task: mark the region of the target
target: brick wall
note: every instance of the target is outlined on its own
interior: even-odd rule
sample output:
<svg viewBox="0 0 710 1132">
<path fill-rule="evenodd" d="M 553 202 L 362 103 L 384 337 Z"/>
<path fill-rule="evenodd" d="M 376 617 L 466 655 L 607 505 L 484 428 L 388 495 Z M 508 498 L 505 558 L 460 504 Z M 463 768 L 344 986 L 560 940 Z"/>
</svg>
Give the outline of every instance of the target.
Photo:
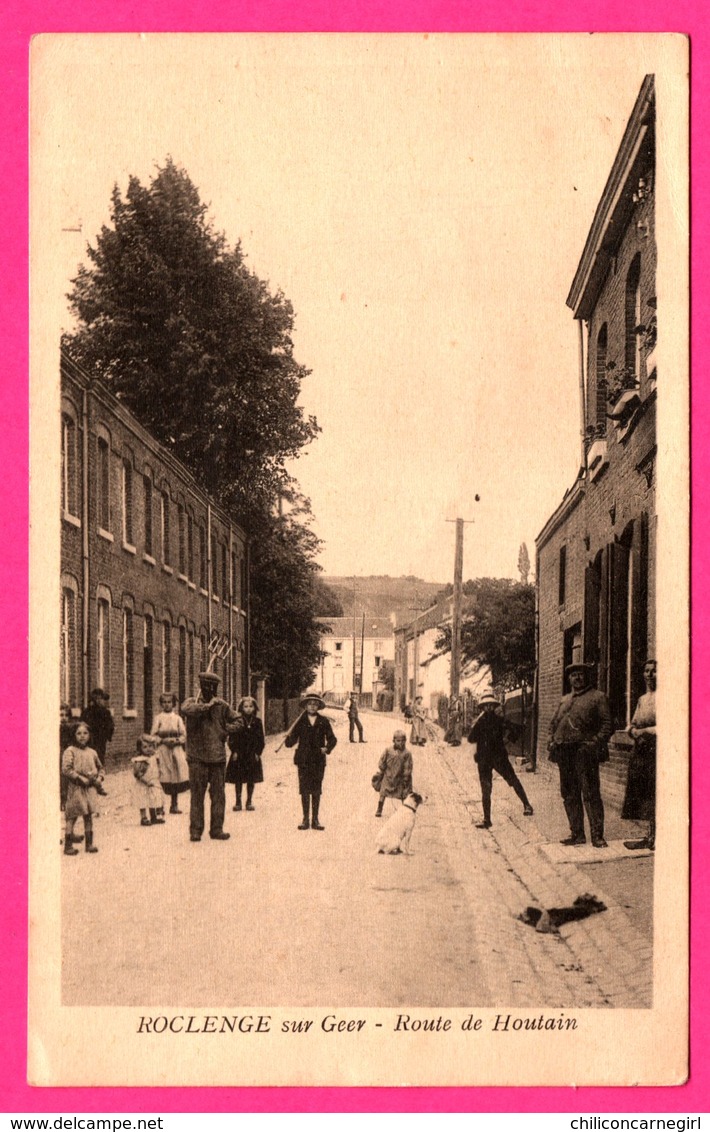
<svg viewBox="0 0 710 1132">
<path fill-rule="evenodd" d="M 602 687 L 615 697 L 612 706 L 622 727 L 639 691 L 644 657 L 655 654 L 656 511 L 655 507 L 656 385 L 641 338 L 629 335 L 633 325 L 648 325 L 656 310 L 656 256 L 653 191 L 634 203 L 631 198 L 639 183 L 637 179 L 623 187 L 629 199 L 625 231 L 609 234 L 615 246 L 604 245 L 600 253 L 608 256 L 608 268 L 595 297 L 587 325 L 587 424 L 602 427 L 588 442 L 588 454 L 599 455 L 566 496 L 537 539 L 539 624 L 538 758 L 546 748 L 550 721 L 564 691 L 565 642 L 570 645 L 573 628 L 581 627 L 578 658 L 595 659 Z M 604 388 L 597 389 L 597 377 L 610 381 L 627 364 L 636 346 L 634 357 L 639 381 L 638 400 L 626 420 L 609 420 Z M 614 741 L 610 760 L 602 769 L 606 792 L 614 801 L 621 798 L 629 753 L 622 738 Z M 615 559 L 627 563 L 628 608 L 621 626 L 614 599 L 620 587 L 613 573 Z M 587 621 L 585 625 L 585 590 L 592 568 L 608 570 L 599 602 L 587 595 Z M 623 656 L 629 660 L 626 689 L 619 689 L 620 650 L 613 647 L 615 640 L 625 640 Z M 564 596 L 559 591 L 560 549 L 565 548 L 566 580 Z M 604 607 L 605 627 L 590 623 L 594 610 Z M 647 191 L 652 184 L 652 154 L 644 176 Z M 638 296 L 631 319 L 630 295 L 637 278 Z M 606 362 L 616 362 L 615 370 L 606 370 Z M 604 349 L 598 349 L 601 332 Z"/>
<path fill-rule="evenodd" d="M 217 660 L 212 668 L 222 677 L 221 694 L 231 702 L 247 691 L 247 642 L 246 541 L 243 531 L 209 500 L 186 470 L 100 384 L 90 387 L 79 376 L 62 372 L 63 412 L 75 418 L 79 440 L 75 472 L 79 486 L 83 475 L 83 409 L 86 396 L 88 451 L 88 589 L 84 594 L 83 517 L 62 516 L 61 558 L 62 586 L 76 593 L 78 640 L 73 656 L 75 668 L 70 706 L 78 713 L 89 689 L 100 684 L 109 692 L 116 726 L 111 755 L 127 755 L 158 705 L 158 696 L 165 686 L 179 694 L 195 694 L 197 672 L 207 663 L 209 632 L 216 630 L 232 647 L 227 660 Z M 217 556 L 214 590 L 210 593 L 205 561 L 200 561 L 200 529 L 206 533 L 209 523 Z M 84 602 L 89 616 L 86 649 L 81 639 Z M 108 476 L 105 480 L 103 460 L 108 464 Z"/>
</svg>

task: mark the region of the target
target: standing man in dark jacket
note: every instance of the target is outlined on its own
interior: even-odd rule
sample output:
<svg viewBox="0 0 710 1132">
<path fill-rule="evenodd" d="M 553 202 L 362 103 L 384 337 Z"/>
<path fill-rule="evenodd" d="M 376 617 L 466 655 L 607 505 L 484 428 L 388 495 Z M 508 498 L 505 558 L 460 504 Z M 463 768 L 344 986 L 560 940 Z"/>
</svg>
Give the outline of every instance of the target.
<svg viewBox="0 0 710 1132">
<path fill-rule="evenodd" d="M 365 743 L 363 727 L 359 717 L 358 693 L 352 692 L 346 705 L 349 722 L 349 740 L 351 743 L 355 742 L 354 737 L 354 732 L 357 728 L 360 743 Z"/>
<path fill-rule="evenodd" d="M 607 758 L 607 744 L 612 732 L 611 713 L 607 697 L 589 683 L 591 666 L 584 663 L 573 663 L 566 668 L 572 690 L 570 694 L 563 696 L 559 707 L 550 724 L 549 758 L 559 766 L 561 794 L 570 826 L 570 836 L 561 840 L 564 845 L 585 845 L 584 813 L 585 809 L 590 827 L 592 843 L 596 848 L 607 848 L 607 843 L 604 838 L 604 809 L 600 790 L 599 763 Z"/>
<path fill-rule="evenodd" d="M 308 695 L 300 702 L 305 710 L 287 734 L 285 741 L 286 747 L 298 746 L 293 760 L 298 769 L 299 792 L 301 797 L 304 818 L 298 827 L 301 831 L 309 829 L 309 814 L 312 798 L 312 815 L 310 829 L 322 831 L 324 827 L 319 823 L 319 807 L 327 756 L 337 744 L 330 721 L 318 712 L 325 707 L 325 701 L 318 695 Z"/>
<path fill-rule="evenodd" d="M 478 829 L 491 829 L 491 806 L 493 771 L 495 770 L 513 789 L 523 804 L 523 812 L 525 816 L 532 816 L 533 810 L 525 791 L 511 764 L 504 741 L 506 730 L 506 722 L 497 711 L 498 701 L 491 691 L 484 693 L 479 702 L 482 711 L 475 721 L 468 735 L 468 742 L 477 744 L 475 757 L 482 794 L 483 820 L 475 825 Z"/>
<path fill-rule="evenodd" d="M 186 699 L 181 709 L 186 725 L 186 752 L 189 769 L 191 793 L 190 818 L 190 840 L 198 843 L 201 839 L 205 825 L 204 800 L 208 787 L 210 794 L 210 839 L 227 840 L 230 836 L 223 828 L 225 812 L 225 766 L 226 762 L 225 743 L 227 736 L 238 722 L 239 718 L 226 702 L 216 696 L 220 678 L 212 672 L 200 672 L 200 696 Z"/>
<path fill-rule="evenodd" d="M 107 743 L 111 741 L 114 733 L 114 721 L 113 716 L 108 706 L 109 700 L 108 694 L 102 688 L 95 688 L 90 694 L 90 705 L 83 710 L 81 718 L 89 728 L 91 739 L 91 745 L 96 751 L 102 768 L 105 764 Z"/>
</svg>

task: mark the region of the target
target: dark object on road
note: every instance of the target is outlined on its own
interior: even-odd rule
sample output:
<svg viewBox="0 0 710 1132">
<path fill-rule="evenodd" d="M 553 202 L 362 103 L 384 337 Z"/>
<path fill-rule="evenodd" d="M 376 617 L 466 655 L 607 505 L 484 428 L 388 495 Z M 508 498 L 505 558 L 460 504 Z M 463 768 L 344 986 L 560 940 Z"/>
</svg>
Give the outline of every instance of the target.
<svg viewBox="0 0 710 1132">
<path fill-rule="evenodd" d="M 534 926 L 537 932 L 546 933 L 557 931 L 561 924 L 586 918 L 591 915 L 605 911 L 606 905 L 591 894 L 586 893 L 577 897 L 571 906 L 561 908 L 541 909 L 529 905 L 518 918 L 521 922 Z"/>
</svg>

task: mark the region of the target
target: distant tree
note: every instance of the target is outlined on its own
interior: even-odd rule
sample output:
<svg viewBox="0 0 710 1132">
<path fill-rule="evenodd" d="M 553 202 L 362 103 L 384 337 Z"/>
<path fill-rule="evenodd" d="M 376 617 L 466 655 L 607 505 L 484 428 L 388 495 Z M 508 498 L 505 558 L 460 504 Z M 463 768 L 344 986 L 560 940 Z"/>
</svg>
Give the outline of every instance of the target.
<svg viewBox="0 0 710 1132">
<path fill-rule="evenodd" d="M 492 684 L 507 688 L 519 687 L 532 681 L 535 667 L 534 586 L 505 579 L 483 578 L 465 582 L 463 589 L 469 600 L 462 621 L 461 638 L 463 659 L 490 668 Z M 443 626 L 440 632 L 436 647 L 443 653 L 451 650 L 451 626 Z"/>
<path fill-rule="evenodd" d="M 321 578 L 315 575 L 313 581 L 314 606 L 319 617 L 340 617 L 344 616 L 342 604 L 336 591 Z"/>
<path fill-rule="evenodd" d="M 394 691 L 395 681 L 395 664 L 393 660 L 384 659 L 381 664 L 378 671 L 378 681 L 383 684 L 386 690 L 390 691 Z"/>
<path fill-rule="evenodd" d="M 320 658 L 320 643 L 323 627 L 314 616 L 314 593 L 320 580 L 315 559 L 320 542 L 305 523 L 301 522 L 301 512 L 297 504 L 285 515 L 263 517 L 251 549 L 253 574 L 259 583 L 252 592 L 252 619 L 259 631 L 252 633 L 251 663 L 254 670 L 268 673 L 268 691 L 273 698 L 286 698 L 297 695 L 312 683 Z"/>
<path fill-rule="evenodd" d="M 298 494 L 286 466 L 320 431 L 314 416 L 306 416 L 298 403 L 302 383 L 309 371 L 295 360 L 293 349 L 294 310 L 281 292 L 274 292 L 247 267 L 240 243 L 230 248 L 224 236 L 213 229 L 198 191 L 184 170 L 168 159 L 146 186 L 131 175 L 125 197 L 116 185 L 111 198 L 111 221 L 87 250 L 89 264 L 80 266 L 68 298 L 77 322 L 76 330 L 63 338 L 62 347 L 88 375 L 98 377 L 191 472 L 210 494 L 241 521 L 252 539 L 250 588 L 253 667 L 272 673 L 272 687 L 298 691 L 307 685 L 309 667 L 317 662 L 316 555 L 319 543 L 308 527 L 310 509 L 302 498 L 287 521 L 277 514 L 279 501 Z"/>
<path fill-rule="evenodd" d="M 526 585 L 528 584 L 530 569 L 530 560 L 526 544 L 523 542 L 520 547 L 518 559 L 518 569 L 520 573 L 520 580 L 522 584 Z"/>
</svg>

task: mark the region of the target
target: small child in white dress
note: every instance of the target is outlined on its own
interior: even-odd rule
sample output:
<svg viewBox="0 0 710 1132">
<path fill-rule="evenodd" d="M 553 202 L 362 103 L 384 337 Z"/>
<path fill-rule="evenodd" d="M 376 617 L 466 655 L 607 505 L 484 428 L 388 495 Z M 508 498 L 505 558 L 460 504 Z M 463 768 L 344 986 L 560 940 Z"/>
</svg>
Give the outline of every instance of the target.
<svg viewBox="0 0 710 1132">
<path fill-rule="evenodd" d="M 158 811 L 162 808 L 163 795 L 161 787 L 155 740 L 152 735 L 144 734 L 137 740 L 137 754 L 131 759 L 134 778 L 133 789 L 134 800 L 140 811 L 142 827 L 157 824 L 164 824 L 165 820 Z"/>
</svg>

